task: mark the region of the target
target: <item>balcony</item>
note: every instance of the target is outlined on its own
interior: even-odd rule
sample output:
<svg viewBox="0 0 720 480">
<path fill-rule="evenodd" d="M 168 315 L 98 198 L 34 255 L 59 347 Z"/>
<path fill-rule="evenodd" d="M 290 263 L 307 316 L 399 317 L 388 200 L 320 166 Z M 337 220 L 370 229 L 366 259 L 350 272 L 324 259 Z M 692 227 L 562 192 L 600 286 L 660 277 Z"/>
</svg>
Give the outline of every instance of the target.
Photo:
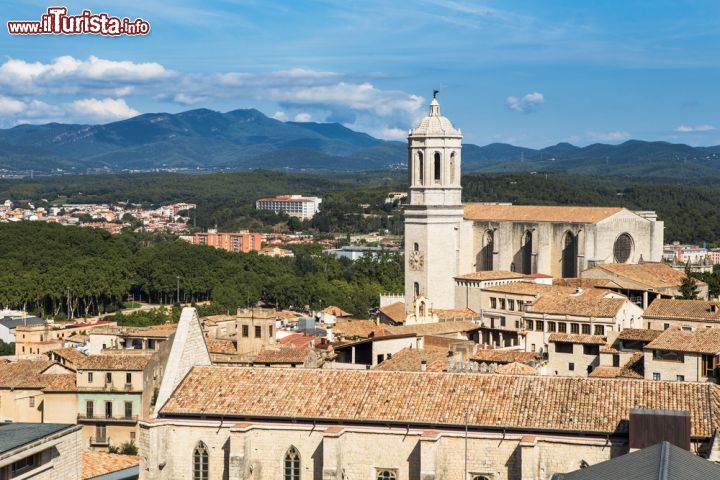
<svg viewBox="0 0 720 480">
<path fill-rule="evenodd" d="M 108 437 L 90 437 L 90 446 L 97 446 L 106 447 L 110 445 L 110 438 Z"/>
<path fill-rule="evenodd" d="M 122 385 L 115 385 L 106 383 L 92 386 L 82 385 L 78 385 L 77 389 L 81 392 L 131 392 L 142 393 L 142 387 L 138 388 L 134 387 L 132 383 L 126 383 Z"/>
<path fill-rule="evenodd" d="M 89 415 L 87 414 L 79 414 L 77 418 L 79 422 L 89 422 L 112 423 L 137 423 L 138 419 L 138 415 L 118 415 L 96 414 Z"/>
</svg>

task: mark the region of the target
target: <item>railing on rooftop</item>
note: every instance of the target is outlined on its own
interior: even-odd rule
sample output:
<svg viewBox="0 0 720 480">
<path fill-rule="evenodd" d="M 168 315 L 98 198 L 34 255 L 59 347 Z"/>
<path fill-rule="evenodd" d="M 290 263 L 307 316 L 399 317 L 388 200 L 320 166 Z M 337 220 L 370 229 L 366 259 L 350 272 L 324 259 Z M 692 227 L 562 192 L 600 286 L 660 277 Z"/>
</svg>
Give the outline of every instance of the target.
<svg viewBox="0 0 720 480">
<path fill-rule="evenodd" d="M 98 422 L 121 423 L 136 423 L 138 420 L 138 415 L 126 415 L 122 414 L 120 415 L 94 414 L 90 415 L 84 414 L 78 414 L 78 422 L 82 421 L 87 422 Z"/>
</svg>

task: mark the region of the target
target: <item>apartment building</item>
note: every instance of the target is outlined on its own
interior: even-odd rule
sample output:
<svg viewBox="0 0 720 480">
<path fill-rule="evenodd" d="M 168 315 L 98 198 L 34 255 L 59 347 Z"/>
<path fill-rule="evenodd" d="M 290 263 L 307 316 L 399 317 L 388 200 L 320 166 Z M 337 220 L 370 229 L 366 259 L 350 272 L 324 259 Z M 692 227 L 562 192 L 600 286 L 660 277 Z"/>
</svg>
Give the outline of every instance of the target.
<svg viewBox="0 0 720 480">
<path fill-rule="evenodd" d="M 168 323 L 164 324 L 145 327 L 120 327 L 116 325 L 110 325 L 96 328 L 90 331 L 88 337 L 88 354 L 93 355 L 101 354 L 104 349 L 135 350 L 143 350 L 151 353 L 160 349 L 163 343 L 169 340 L 174 334 L 177 328 L 177 324 Z"/>
<path fill-rule="evenodd" d="M 63 347 L 71 338 L 80 335 L 86 335 L 97 328 L 115 326 L 117 322 L 100 321 L 88 323 L 58 322 L 46 321 L 40 324 L 28 325 L 18 325 L 15 329 L 15 350 L 17 358 L 26 358 L 36 355 L 43 355 L 52 350 Z"/>
<path fill-rule="evenodd" d="M 282 213 L 305 220 L 313 218 L 319 210 L 322 199 L 318 197 L 305 197 L 301 195 L 281 195 L 271 198 L 261 198 L 256 201 L 256 209 L 273 211 L 276 213 Z"/>
<path fill-rule="evenodd" d="M 674 327 L 663 332 L 654 340 L 644 347 L 645 379 L 650 380 L 670 380 L 696 382 L 718 382 L 719 375 L 718 366 L 718 354 L 720 350 L 720 329 L 700 329 L 692 331 L 687 331 Z"/>
<path fill-rule="evenodd" d="M 194 233 L 190 238 L 192 244 L 208 246 L 234 253 L 247 253 L 253 251 L 261 252 L 262 246 L 262 235 L 259 233 L 251 233 L 246 231 L 238 232 L 218 232 L 214 230 L 201 233 Z"/>
<path fill-rule="evenodd" d="M 643 313 L 643 322 L 646 329 L 665 330 L 672 327 L 677 327 L 687 331 L 699 329 L 720 327 L 720 302 L 704 300 L 688 300 L 656 298 Z"/>
</svg>

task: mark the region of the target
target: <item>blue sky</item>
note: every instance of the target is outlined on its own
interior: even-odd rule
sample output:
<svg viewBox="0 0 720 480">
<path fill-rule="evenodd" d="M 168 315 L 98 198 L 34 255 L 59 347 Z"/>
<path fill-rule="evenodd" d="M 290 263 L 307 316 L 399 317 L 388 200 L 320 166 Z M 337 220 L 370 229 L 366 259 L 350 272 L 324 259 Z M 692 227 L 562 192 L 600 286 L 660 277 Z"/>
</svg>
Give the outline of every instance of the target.
<svg viewBox="0 0 720 480">
<path fill-rule="evenodd" d="M 385 0 L 261 1 L 73 1 L 66 3 L 71 14 L 86 10 L 149 20 L 153 30 L 148 37 L 46 36 L 9 36 L 4 25 L 7 20 L 36 20 L 51 4 L 27 0 L 2 3 L 3 30 L 0 39 L 0 126 L 51 121 L 102 123 L 146 112 L 174 112 L 203 107 L 224 111 L 253 107 L 282 120 L 336 121 L 383 138 L 402 138 L 426 109 L 432 89 L 439 88 L 443 112 L 463 131 L 467 143 L 505 142 L 538 148 L 564 141 L 582 145 L 598 142 L 618 143 L 630 138 L 708 145 L 720 144 L 720 65 L 720 2 L 713 0 L 520 1 L 416 0 L 408 3 Z"/>
</svg>

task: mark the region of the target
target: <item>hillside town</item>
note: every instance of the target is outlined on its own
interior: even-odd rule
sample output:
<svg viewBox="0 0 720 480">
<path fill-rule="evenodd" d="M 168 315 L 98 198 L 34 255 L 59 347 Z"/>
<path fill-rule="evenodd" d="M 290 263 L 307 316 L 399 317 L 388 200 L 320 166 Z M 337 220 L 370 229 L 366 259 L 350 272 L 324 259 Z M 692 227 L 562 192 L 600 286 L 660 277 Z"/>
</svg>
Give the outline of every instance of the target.
<svg viewBox="0 0 720 480">
<path fill-rule="evenodd" d="M 221 314 L 201 315 L 197 305 L 184 305 L 178 321 L 135 327 L 100 317 L 54 321 L 7 308 L 0 315 L 0 339 L 15 350 L 0 360 L 0 434 L 4 439 L 0 467 L 13 472 L 36 472 L 37 478 L 251 478 L 251 472 L 263 472 L 261 478 L 331 478 L 362 477 L 370 468 L 380 479 L 413 478 L 408 472 L 420 469 L 424 478 L 462 478 L 462 470 L 473 472 L 472 479 L 545 479 L 652 453 L 654 447 L 671 448 L 714 478 L 720 467 L 720 409 L 720 299 L 712 296 L 708 285 L 672 263 L 705 264 L 710 253 L 678 244 L 664 248 L 663 222 L 653 211 L 631 211 L 623 208 L 524 206 L 490 203 L 463 205 L 460 200 L 461 137 L 433 99 L 428 114 L 409 135 L 411 184 L 405 207 L 404 292 L 385 292 L 366 319 L 347 312 L 341 306 L 280 308 L 264 301 Z M 211 231 L 187 236 L 186 241 L 243 255 L 281 246 L 289 237 Z M 379 255 L 379 247 L 347 247 L 325 252 L 354 261 Z M 175 219 L 192 204 L 176 204 L 148 213 L 148 218 Z M 87 216 L 124 215 L 129 211 L 87 210 Z M 291 241 L 311 241 L 299 235 Z"/>
</svg>

